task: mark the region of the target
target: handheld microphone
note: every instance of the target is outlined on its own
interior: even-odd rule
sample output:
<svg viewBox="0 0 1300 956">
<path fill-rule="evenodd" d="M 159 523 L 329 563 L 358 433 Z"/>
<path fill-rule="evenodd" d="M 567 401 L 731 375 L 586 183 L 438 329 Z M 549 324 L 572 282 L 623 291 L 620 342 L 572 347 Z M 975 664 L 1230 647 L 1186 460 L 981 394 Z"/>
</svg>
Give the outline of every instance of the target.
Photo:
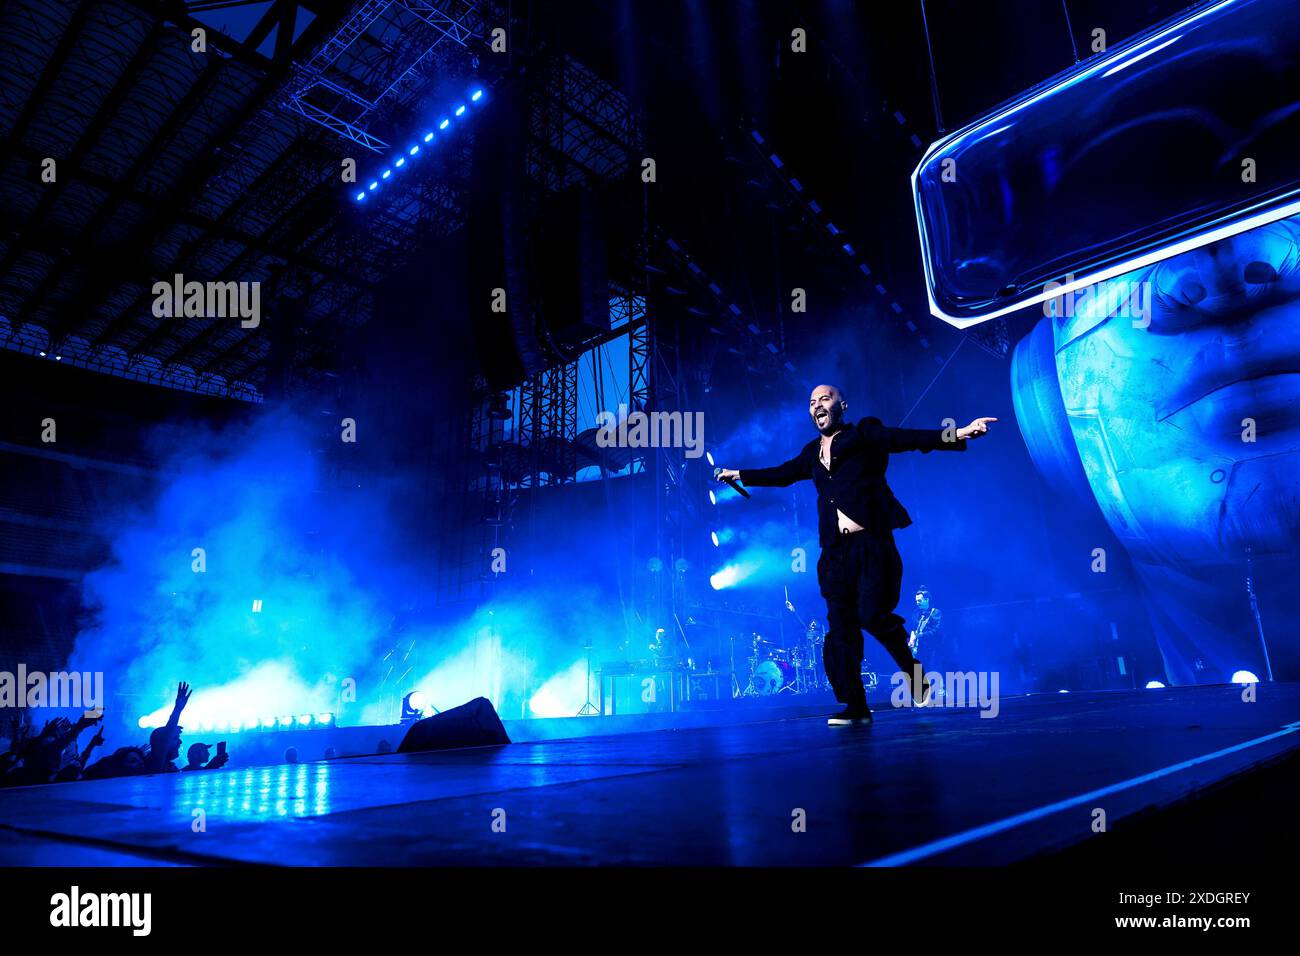
<svg viewBox="0 0 1300 956">
<path fill-rule="evenodd" d="M 747 499 L 751 497 L 747 490 L 742 487 L 734 478 L 721 478 L 721 474 L 723 470 L 720 466 L 714 469 L 714 476 L 716 480 L 722 481 L 736 491 L 742 496 Z"/>
</svg>

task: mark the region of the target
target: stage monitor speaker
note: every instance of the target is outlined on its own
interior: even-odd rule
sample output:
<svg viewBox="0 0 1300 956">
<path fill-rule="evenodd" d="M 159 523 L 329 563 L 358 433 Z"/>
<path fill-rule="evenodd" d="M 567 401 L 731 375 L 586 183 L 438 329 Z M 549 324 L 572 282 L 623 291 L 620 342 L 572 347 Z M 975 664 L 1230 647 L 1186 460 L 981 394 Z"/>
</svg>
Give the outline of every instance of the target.
<svg viewBox="0 0 1300 956">
<path fill-rule="evenodd" d="M 397 749 L 397 753 L 410 753 L 507 744 L 511 742 L 499 717 L 490 701 L 482 696 L 467 703 L 419 721 L 411 726 Z"/>
</svg>

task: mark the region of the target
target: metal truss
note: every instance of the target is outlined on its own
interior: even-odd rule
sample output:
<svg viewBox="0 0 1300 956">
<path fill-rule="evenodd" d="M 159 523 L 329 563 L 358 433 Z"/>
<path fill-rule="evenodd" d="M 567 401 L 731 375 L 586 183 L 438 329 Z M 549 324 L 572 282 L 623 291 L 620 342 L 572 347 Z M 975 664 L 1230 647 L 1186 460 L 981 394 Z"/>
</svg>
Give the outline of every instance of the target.
<svg viewBox="0 0 1300 956">
<path fill-rule="evenodd" d="M 295 76 L 277 100 L 278 107 L 293 112 L 372 152 L 382 153 L 391 146 L 367 129 L 381 109 L 406 104 L 444 66 L 452 48 L 475 51 L 486 42 L 487 22 L 477 4 L 459 0 L 367 0 L 323 43 L 309 60 L 295 69 Z"/>
<path fill-rule="evenodd" d="M 560 191 L 572 185 L 619 177 L 631 166 L 641 145 L 641 125 L 623 94 L 581 63 L 566 54 L 552 57 L 541 66 L 541 78 L 532 91 L 529 113 L 529 138 L 526 161 L 530 176 L 550 191 Z"/>
<path fill-rule="evenodd" d="M 614 324 L 626 328 L 629 338 L 629 410 L 644 410 L 651 406 L 651 372 L 653 351 L 645 295 L 622 293 L 612 301 L 612 318 L 625 320 Z M 630 473 L 638 473 L 645 471 L 646 461 L 644 456 L 639 456 L 630 463 Z"/>
<path fill-rule="evenodd" d="M 577 472 L 577 423 L 578 359 L 537 373 L 524 381 L 518 388 L 519 406 L 516 434 L 516 442 L 525 452 L 526 469 L 518 478 L 519 487 L 534 487 L 572 483 Z"/>
</svg>

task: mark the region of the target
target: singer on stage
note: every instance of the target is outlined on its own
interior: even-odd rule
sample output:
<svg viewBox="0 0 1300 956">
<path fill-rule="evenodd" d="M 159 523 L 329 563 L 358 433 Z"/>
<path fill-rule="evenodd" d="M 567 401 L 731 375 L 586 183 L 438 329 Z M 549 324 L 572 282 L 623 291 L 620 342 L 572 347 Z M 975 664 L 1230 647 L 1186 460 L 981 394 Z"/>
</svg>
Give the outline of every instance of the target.
<svg viewBox="0 0 1300 956">
<path fill-rule="evenodd" d="M 885 479 L 889 454 L 907 451 L 964 451 L 967 440 L 984 435 L 995 418 L 977 418 L 967 426 L 949 431 L 889 428 L 870 416 L 855 425 L 844 420 L 848 405 L 838 387 L 819 385 L 812 393 L 808 410 L 819 435 L 786 463 L 771 468 L 718 471 L 717 480 L 761 487 L 786 487 L 799 480 L 812 479 L 817 489 L 819 540 L 822 550 L 818 563 L 818 584 L 827 604 L 828 631 L 823 651 L 825 669 L 837 699 L 846 709 L 827 721 L 832 726 L 870 722 L 871 716 L 861 678 L 864 627 L 877 639 L 912 683 L 924 671 L 907 646 L 909 636 L 902 618 L 894 612 L 900 598 L 902 566 L 892 532 L 912 524 L 910 516 L 894 496 Z M 925 702 L 924 684 L 910 688 L 917 703 Z"/>
</svg>

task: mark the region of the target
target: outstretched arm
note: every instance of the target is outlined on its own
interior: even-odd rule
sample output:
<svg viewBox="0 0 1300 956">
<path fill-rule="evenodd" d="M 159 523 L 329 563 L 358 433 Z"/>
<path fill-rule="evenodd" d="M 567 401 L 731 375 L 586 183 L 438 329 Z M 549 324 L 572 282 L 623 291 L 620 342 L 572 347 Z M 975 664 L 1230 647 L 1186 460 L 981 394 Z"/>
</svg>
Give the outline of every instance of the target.
<svg viewBox="0 0 1300 956">
<path fill-rule="evenodd" d="M 80 767 L 84 770 L 91 754 L 96 747 L 102 744 L 104 740 L 103 733 L 103 726 L 101 725 L 97 732 L 91 739 L 84 750 L 79 756 L 78 761 Z"/>
<path fill-rule="evenodd" d="M 800 480 L 811 478 L 806 448 L 793 458 L 775 467 L 737 470 L 733 469 L 723 469 L 717 476 L 718 480 L 723 481 L 728 478 L 738 480 L 745 484 L 756 487 L 786 487 Z"/>
<path fill-rule="evenodd" d="M 865 418 L 859 426 L 867 440 L 882 446 L 890 453 L 912 451 L 964 451 L 967 439 L 975 439 L 987 433 L 989 424 L 997 421 L 997 418 L 976 418 L 970 425 L 951 431 L 947 429 L 910 429 L 885 427 L 877 418 Z"/>
<path fill-rule="evenodd" d="M 177 693 L 173 710 L 169 718 L 167 726 L 171 728 L 178 726 L 181 714 L 192 692 L 190 686 L 182 680 L 178 685 Z"/>
</svg>

